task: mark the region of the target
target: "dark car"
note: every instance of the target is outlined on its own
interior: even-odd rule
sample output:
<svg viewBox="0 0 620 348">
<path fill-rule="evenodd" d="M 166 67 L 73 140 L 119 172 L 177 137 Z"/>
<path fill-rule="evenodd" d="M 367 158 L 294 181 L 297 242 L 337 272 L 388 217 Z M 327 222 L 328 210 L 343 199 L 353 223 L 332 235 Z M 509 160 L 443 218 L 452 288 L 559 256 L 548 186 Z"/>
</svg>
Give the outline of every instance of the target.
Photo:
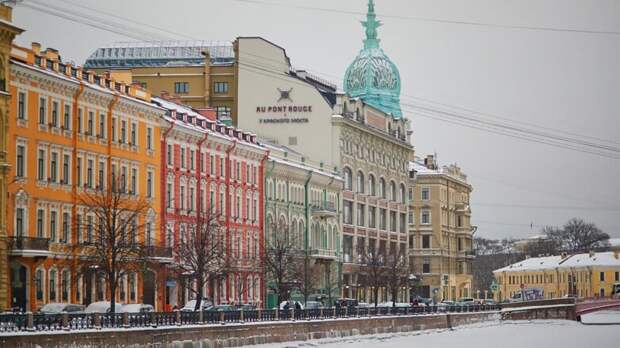
<svg viewBox="0 0 620 348">
<path fill-rule="evenodd" d="M 46 314 L 50 314 L 71 313 L 76 313 L 83 312 L 85 307 L 83 305 L 66 303 L 50 303 L 45 305 L 39 309 L 39 313 Z"/>
<path fill-rule="evenodd" d="M 218 312 L 235 311 L 237 310 L 234 306 L 230 305 L 216 305 L 206 309 L 206 311 L 211 312 Z"/>
<path fill-rule="evenodd" d="M 336 302 L 336 307 L 343 308 L 355 308 L 359 305 L 359 301 L 355 299 L 349 298 L 344 298 L 342 299 L 338 299 Z"/>
</svg>

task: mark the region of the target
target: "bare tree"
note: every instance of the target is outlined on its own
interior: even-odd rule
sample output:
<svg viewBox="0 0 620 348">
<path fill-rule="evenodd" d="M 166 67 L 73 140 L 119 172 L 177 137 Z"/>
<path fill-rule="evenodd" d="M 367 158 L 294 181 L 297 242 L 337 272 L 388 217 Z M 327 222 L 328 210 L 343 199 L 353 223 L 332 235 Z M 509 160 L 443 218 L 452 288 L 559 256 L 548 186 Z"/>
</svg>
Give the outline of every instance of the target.
<svg viewBox="0 0 620 348">
<path fill-rule="evenodd" d="M 115 312 L 116 301 L 115 296 L 120 279 L 130 273 L 142 270 L 146 264 L 147 252 L 143 242 L 138 239 L 139 232 L 143 230 L 147 221 L 147 214 L 151 203 L 145 199 L 126 194 L 124 189 L 117 189 L 114 185 L 106 189 L 88 190 L 82 193 L 78 198 L 79 204 L 83 209 L 84 217 L 76 221 L 76 229 L 81 234 L 78 238 L 86 247 L 79 260 L 79 273 L 88 274 L 96 273 L 105 280 L 107 289 L 110 291 L 111 313 Z"/>
<path fill-rule="evenodd" d="M 299 245 L 297 236 L 294 236 L 289 233 L 289 226 L 281 223 L 269 226 L 270 233 L 268 235 L 265 248 L 265 255 L 263 259 L 264 270 L 270 282 L 270 288 L 276 295 L 278 300 L 278 304 L 288 298 L 291 290 L 300 285 L 300 270 L 304 269 L 304 252 Z M 303 279 L 303 271 L 301 276 Z"/>
<path fill-rule="evenodd" d="M 523 249 L 524 254 L 534 257 L 537 257 L 547 255 L 554 255 L 558 254 L 559 248 L 558 243 L 554 240 L 546 238 L 539 238 L 539 239 L 528 241 L 525 245 Z"/>
<path fill-rule="evenodd" d="M 224 231 L 220 224 L 219 215 L 209 210 L 196 213 L 195 224 L 189 226 L 186 231 L 179 234 L 179 238 L 175 250 L 178 257 L 177 274 L 179 278 L 184 278 L 189 284 L 188 289 L 196 295 L 196 301 L 195 310 L 200 310 L 203 297 L 203 292 L 206 285 L 214 281 L 223 279 L 230 270 L 229 258 L 227 257 Z"/>
<path fill-rule="evenodd" d="M 371 287 L 372 291 L 372 297 L 376 308 L 378 304 L 378 297 L 379 289 L 385 285 L 385 280 L 387 273 L 387 269 L 384 255 L 376 251 L 373 245 L 370 245 L 367 251 L 359 250 L 363 252 L 361 255 L 361 262 L 360 271 L 363 275 L 362 279 L 363 279 L 365 287 Z"/>
<path fill-rule="evenodd" d="M 583 219 L 573 218 L 566 223 L 561 229 L 550 227 L 545 228 L 543 231 L 547 235 L 549 239 L 555 242 L 559 246 L 561 250 L 569 252 L 581 252 L 599 248 L 603 248 L 609 246 L 609 235 L 601 230 L 593 223 L 586 223 Z"/>
<path fill-rule="evenodd" d="M 408 270 L 405 256 L 401 253 L 392 253 L 387 257 L 385 277 L 385 282 L 386 288 L 390 291 L 393 308 L 396 304 L 399 290 L 407 285 Z"/>
<path fill-rule="evenodd" d="M 304 305 L 306 304 L 310 295 L 317 290 L 318 284 L 320 281 L 319 272 L 314 272 L 314 266 L 315 260 L 311 256 L 309 250 L 299 250 L 299 254 L 295 262 L 295 266 L 299 267 L 298 271 L 294 277 L 294 282 L 298 291 L 301 293 L 304 299 Z"/>
</svg>

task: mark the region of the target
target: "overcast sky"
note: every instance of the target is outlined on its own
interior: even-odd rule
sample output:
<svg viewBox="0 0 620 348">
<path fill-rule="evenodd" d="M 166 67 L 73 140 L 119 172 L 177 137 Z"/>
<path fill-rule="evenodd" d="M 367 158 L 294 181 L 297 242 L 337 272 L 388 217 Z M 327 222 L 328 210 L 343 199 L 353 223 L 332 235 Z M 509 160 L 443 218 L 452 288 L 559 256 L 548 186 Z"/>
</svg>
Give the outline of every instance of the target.
<svg viewBox="0 0 620 348">
<path fill-rule="evenodd" d="M 620 142 L 620 65 L 620 35 L 520 29 L 423 21 L 400 16 L 507 25 L 620 32 L 620 0 L 467 0 L 376 0 L 378 17 L 384 24 L 379 31 L 382 47 L 398 66 L 401 74 L 403 102 L 410 104 L 428 100 L 583 135 Z M 524 237 L 537 234 L 541 225 L 560 225 L 572 217 L 581 217 L 596 224 L 613 237 L 620 237 L 620 160 L 537 144 L 431 119 L 407 110 L 407 116 L 412 120 L 413 140 L 417 154 L 437 153 L 441 164 L 456 163 L 467 173 L 474 188 L 472 196 L 473 223 L 479 227 L 477 235 L 488 237 Z M 366 0 L 261 0 L 257 2 L 283 3 L 287 6 L 229 0 L 159 1 L 134 0 L 130 1 L 57 0 L 47 2 L 51 6 L 71 6 L 70 1 L 198 39 L 231 41 L 238 36 L 262 36 L 285 48 L 295 67 L 308 69 L 339 84 L 346 68 L 362 46 L 363 30 L 359 22 L 363 17 L 346 11 L 366 11 Z M 96 48 L 129 38 L 17 5 L 13 21 L 27 31 L 18 38 L 17 43 L 28 45 L 32 41 L 60 50 L 63 59 L 81 64 Z M 166 38 L 185 39 L 169 33 L 148 36 L 134 31 L 133 35 L 147 39 Z M 74 6 L 77 11 L 116 22 L 122 20 Z M 289 7 L 293 5 L 345 10 L 331 12 Z M 151 27 L 124 23 L 142 31 L 157 32 Z"/>
</svg>

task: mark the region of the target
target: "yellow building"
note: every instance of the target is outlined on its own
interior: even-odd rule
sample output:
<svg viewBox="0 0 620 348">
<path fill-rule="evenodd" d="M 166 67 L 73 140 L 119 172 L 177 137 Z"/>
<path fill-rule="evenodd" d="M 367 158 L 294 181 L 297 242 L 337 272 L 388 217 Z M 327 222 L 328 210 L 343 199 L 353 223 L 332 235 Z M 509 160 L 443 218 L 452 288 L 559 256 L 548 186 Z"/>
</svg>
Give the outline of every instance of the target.
<svg viewBox="0 0 620 348">
<path fill-rule="evenodd" d="M 498 286 L 498 290 L 495 294 L 495 299 L 499 301 L 509 300 L 519 294 L 521 289 L 536 288 L 543 291 L 543 296 L 548 299 L 566 296 L 585 297 L 605 297 L 613 294 L 613 288 L 615 284 L 620 284 L 620 251 L 611 252 L 595 252 L 571 255 L 565 254 L 554 256 L 529 258 L 494 271 L 494 276 Z"/>
<path fill-rule="evenodd" d="M 467 178 L 456 165 L 438 167 L 433 156 L 429 156 L 423 161 L 417 159 L 409 164 L 412 172 L 409 195 L 410 209 L 408 218 L 409 228 L 409 242 L 410 270 L 417 280 L 412 286 L 412 292 L 420 296 L 438 301 L 445 300 L 457 300 L 462 297 L 472 297 L 472 261 L 474 257 L 472 250 L 472 236 L 474 229 L 470 222 L 471 212 L 469 204 L 472 186 L 467 182 Z"/>
<path fill-rule="evenodd" d="M 8 156 L 8 144 L 7 139 L 8 125 L 10 116 L 9 109 L 11 98 L 8 87 L 7 79 L 10 71 L 9 64 L 12 42 L 16 35 L 20 34 L 23 30 L 11 25 L 12 17 L 12 8 L 0 3 L 0 308 L 1 310 L 8 301 L 8 287 L 9 281 L 8 252 L 6 224 L 7 188 L 11 179 L 9 175 L 10 165 Z"/>
<path fill-rule="evenodd" d="M 165 93 L 178 97 L 180 103 L 199 109 L 209 107 L 216 109 L 218 118 L 225 122 L 236 122 L 236 104 L 235 99 L 236 87 L 234 50 L 231 43 L 195 41 L 189 42 L 141 42 L 119 43 L 109 47 L 99 48 L 85 61 L 84 69 L 91 69 L 100 73 L 109 72 L 111 77 L 128 84 L 135 83 L 157 95 Z"/>
<path fill-rule="evenodd" d="M 152 202 L 152 209 L 140 222 L 146 229 L 137 239 L 150 246 L 155 258 L 145 272 L 133 273 L 120 281 L 117 301 L 126 303 L 145 302 L 162 309 L 165 289 L 165 279 L 161 276 L 162 262 L 171 261 L 171 250 L 163 248 L 163 239 L 158 232 L 160 204 L 160 120 L 166 111 L 150 104 L 150 94 L 145 90 L 90 73 L 61 61 L 59 53 L 53 49 L 41 50 L 39 44 L 33 43 L 32 48 L 12 47 L 11 52 L 9 85 L 10 101 L 7 141 L 8 161 L 10 165 L 7 210 L 7 233 L 9 238 L 10 298 L 1 307 L 19 307 L 24 310 L 35 310 L 45 303 L 55 302 L 88 303 L 111 297 L 100 277 L 94 274 L 77 272 L 81 253 L 88 250 L 93 234 L 76 226 L 94 224 L 94 218 L 79 205 L 78 197 L 84 192 L 109 188 L 114 175 L 119 175 L 120 184 L 126 188 L 129 199 L 141 197 Z"/>
</svg>

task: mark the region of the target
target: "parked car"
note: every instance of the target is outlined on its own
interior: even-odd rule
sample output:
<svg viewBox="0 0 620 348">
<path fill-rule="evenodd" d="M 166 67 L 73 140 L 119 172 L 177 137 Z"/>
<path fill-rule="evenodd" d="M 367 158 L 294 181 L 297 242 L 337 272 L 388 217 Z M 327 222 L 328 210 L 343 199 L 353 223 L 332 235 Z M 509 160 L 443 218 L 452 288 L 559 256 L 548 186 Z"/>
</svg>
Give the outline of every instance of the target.
<svg viewBox="0 0 620 348">
<path fill-rule="evenodd" d="M 344 298 L 342 299 L 338 299 L 336 302 L 336 307 L 345 308 L 343 307 L 351 308 L 356 308 L 354 307 L 358 306 L 359 302 L 358 300 L 349 298 Z"/>
<path fill-rule="evenodd" d="M 194 312 L 195 310 L 197 300 L 191 300 L 187 302 L 186 302 L 184 306 L 180 310 L 180 311 L 185 312 Z M 209 308 L 213 306 L 213 302 L 206 300 L 203 299 L 201 302 L 201 306 L 203 310 L 207 310 Z"/>
<path fill-rule="evenodd" d="M 402 308 L 407 307 L 407 308 L 411 306 L 409 303 L 401 303 L 397 302 L 387 301 L 388 302 L 383 302 L 378 304 L 377 307 L 383 307 L 381 308 L 391 307 L 395 307 Z"/>
<path fill-rule="evenodd" d="M 108 301 L 100 301 L 98 302 L 94 302 L 88 305 L 84 311 L 86 313 L 110 313 L 111 311 L 111 303 Z M 122 310 L 122 304 L 116 303 L 115 304 L 115 313 L 120 313 Z"/>
<path fill-rule="evenodd" d="M 457 303 L 457 305 L 464 306 L 476 305 L 478 303 L 473 298 L 469 297 L 463 297 L 462 299 L 461 297 Z"/>
<path fill-rule="evenodd" d="M 253 311 L 257 309 L 257 307 L 253 304 L 240 304 L 242 305 L 237 305 L 236 308 L 238 310 L 249 311 Z"/>
<path fill-rule="evenodd" d="M 133 313 L 147 313 L 154 312 L 154 308 L 152 305 L 148 304 L 125 304 L 122 308 L 122 312 Z"/>
<path fill-rule="evenodd" d="M 365 302 L 358 302 L 358 306 L 357 304 L 356 308 L 369 308 L 374 307 L 373 305 Z"/>
<path fill-rule="evenodd" d="M 79 304 L 59 303 L 48 303 L 39 309 L 39 313 L 46 314 L 50 314 L 71 313 L 78 313 L 84 311 L 84 306 Z"/>
<path fill-rule="evenodd" d="M 208 308 L 206 311 L 211 312 L 219 312 L 236 311 L 237 309 L 235 306 L 231 305 L 216 305 Z"/>
<path fill-rule="evenodd" d="M 441 302 L 436 305 L 437 306 L 437 310 L 441 312 L 447 312 L 450 307 L 455 306 L 455 302 L 454 301 L 446 300 L 442 300 Z"/>
<path fill-rule="evenodd" d="M 302 308 L 310 310 L 311 309 L 320 309 L 324 307 L 322 303 L 318 301 L 307 301 L 305 305 Z"/>
<path fill-rule="evenodd" d="M 303 303 L 299 301 L 284 301 L 280 303 L 279 308 L 280 310 L 284 310 L 284 307 L 287 302 L 289 303 L 289 310 L 292 308 L 296 308 L 297 303 L 301 308 L 302 310 L 305 308 Z"/>
<path fill-rule="evenodd" d="M 485 305 L 494 305 L 497 303 L 494 300 L 490 299 L 484 299 L 483 301 L 482 299 L 482 304 Z"/>
</svg>

